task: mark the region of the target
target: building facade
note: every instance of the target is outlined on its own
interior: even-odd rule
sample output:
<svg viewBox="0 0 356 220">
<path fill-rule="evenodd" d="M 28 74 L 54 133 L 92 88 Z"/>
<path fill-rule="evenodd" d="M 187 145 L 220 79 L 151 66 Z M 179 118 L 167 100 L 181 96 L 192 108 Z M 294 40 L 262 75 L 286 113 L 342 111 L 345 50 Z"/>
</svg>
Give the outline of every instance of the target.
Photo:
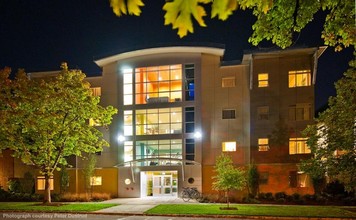
<svg viewBox="0 0 356 220">
<path fill-rule="evenodd" d="M 300 160 L 310 157 L 310 151 L 301 135 L 301 131 L 312 122 L 314 110 L 314 87 L 317 69 L 317 60 L 325 48 L 306 48 L 264 52 L 258 51 L 245 53 L 241 62 L 222 62 L 225 48 L 219 46 L 170 46 L 129 51 L 95 60 L 96 64 L 102 68 L 102 75 L 98 77 L 88 77 L 95 95 L 101 95 L 101 105 L 113 105 L 119 110 L 109 128 L 98 127 L 110 143 L 97 158 L 95 175 L 92 179 L 93 191 L 110 193 L 116 197 L 178 196 L 184 187 L 195 187 L 204 194 L 213 194 L 212 179 L 216 159 L 222 152 L 231 155 L 235 165 L 246 168 L 252 163 L 256 165 L 260 175 L 259 192 L 314 193 L 309 178 L 297 168 Z M 74 166 L 69 171 L 70 177 L 69 192 L 84 192 L 82 172 L 78 172 L 85 167 L 87 162 L 75 157 L 71 162 Z"/>
</svg>

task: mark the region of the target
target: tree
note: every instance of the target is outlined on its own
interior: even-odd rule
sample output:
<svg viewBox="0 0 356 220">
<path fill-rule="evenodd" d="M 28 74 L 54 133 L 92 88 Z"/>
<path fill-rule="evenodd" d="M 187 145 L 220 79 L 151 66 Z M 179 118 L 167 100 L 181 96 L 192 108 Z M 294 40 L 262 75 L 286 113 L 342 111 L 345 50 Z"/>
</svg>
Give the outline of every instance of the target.
<svg viewBox="0 0 356 220">
<path fill-rule="evenodd" d="M 256 164 L 252 162 L 249 167 L 247 175 L 247 181 L 249 193 L 253 198 L 255 198 L 259 190 L 259 175 L 258 170 Z"/>
<path fill-rule="evenodd" d="M 231 156 L 224 154 L 222 154 L 217 158 L 215 168 L 216 176 L 213 176 L 213 189 L 220 191 L 224 191 L 225 193 L 227 204 L 229 208 L 229 192 L 232 190 L 241 190 L 245 186 L 246 182 L 245 174 L 243 170 L 234 167 L 233 162 Z"/>
<path fill-rule="evenodd" d="M 87 163 L 83 170 L 83 171 L 85 182 L 86 193 L 92 195 L 92 177 L 93 177 L 95 173 L 96 159 L 96 155 L 94 154 L 89 154 L 87 159 Z"/>
<path fill-rule="evenodd" d="M 314 178 L 320 178 L 326 175 L 331 179 L 337 179 L 345 185 L 345 189 L 349 191 L 356 191 L 356 102 L 356 61 L 355 59 L 350 62 L 350 68 L 344 73 L 344 77 L 335 83 L 336 93 L 336 97 L 330 97 L 328 102 L 329 106 L 327 110 L 319 114 L 319 116 L 316 120 L 316 124 L 308 126 L 304 132 L 308 139 L 308 143 L 314 156 L 311 160 L 304 161 L 302 169 L 309 173 Z"/>
<path fill-rule="evenodd" d="M 45 190 L 44 203 L 51 203 L 50 190 L 50 179 L 54 172 L 67 164 L 66 158 L 72 155 L 81 157 L 83 153 L 93 153 L 101 151 L 103 146 L 108 146 L 108 144 L 102 137 L 102 133 L 94 127 L 88 124 L 89 119 L 95 119 L 105 126 L 111 124 L 112 116 L 118 111 L 111 106 L 105 107 L 99 106 L 100 98 L 93 95 L 90 89 L 90 84 L 84 81 L 86 75 L 79 70 L 69 70 L 66 64 L 62 64 L 62 71 L 55 77 L 43 79 L 29 79 L 24 71 L 19 71 L 14 79 L 10 78 L 11 69 L 6 68 L 0 72 L 0 125 L 0 150 L 8 148 L 14 151 L 13 156 L 20 159 L 26 164 L 35 166 L 45 178 Z"/>
<path fill-rule="evenodd" d="M 355 4 L 353 0 L 334 0 L 312 1 L 290 0 L 189 0 L 172 0 L 166 2 L 163 7 L 164 12 L 165 25 L 172 25 L 172 29 L 178 29 L 178 34 L 181 38 L 194 31 L 192 17 L 201 27 L 206 27 L 204 18 L 207 14 L 206 10 L 207 6 L 211 6 L 210 18 L 218 17 L 221 20 L 225 20 L 239 9 L 242 10 L 251 10 L 253 15 L 258 19 L 252 27 L 253 33 L 249 40 L 253 45 L 257 45 L 263 40 L 270 40 L 279 47 L 285 48 L 291 45 L 293 41 L 293 33 L 299 33 L 308 23 L 312 21 L 315 14 L 319 11 L 325 11 L 327 14 L 324 24 L 324 29 L 320 35 L 324 40 L 326 45 L 333 46 L 338 50 L 355 44 L 356 37 L 354 20 L 355 16 Z M 138 16 L 141 14 L 141 7 L 145 4 L 140 0 L 109 0 L 114 13 L 118 16 L 128 14 Z"/>
</svg>

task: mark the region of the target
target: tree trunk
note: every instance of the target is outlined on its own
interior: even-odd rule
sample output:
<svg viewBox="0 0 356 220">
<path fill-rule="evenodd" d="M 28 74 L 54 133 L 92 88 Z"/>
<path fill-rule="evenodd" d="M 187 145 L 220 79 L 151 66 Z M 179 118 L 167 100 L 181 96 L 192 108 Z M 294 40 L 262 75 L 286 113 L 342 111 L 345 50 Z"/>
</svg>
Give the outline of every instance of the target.
<svg viewBox="0 0 356 220">
<path fill-rule="evenodd" d="M 229 199 L 229 190 L 228 190 L 224 192 L 226 193 L 225 194 L 228 208 L 230 207 L 229 204 L 230 206 Z"/>
<path fill-rule="evenodd" d="M 45 175 L 45 185 L 44 200 L 43 202 L 46 203 L 51 203 L 50 185 L 50 175 L 46 174 Z"/>
</svg>

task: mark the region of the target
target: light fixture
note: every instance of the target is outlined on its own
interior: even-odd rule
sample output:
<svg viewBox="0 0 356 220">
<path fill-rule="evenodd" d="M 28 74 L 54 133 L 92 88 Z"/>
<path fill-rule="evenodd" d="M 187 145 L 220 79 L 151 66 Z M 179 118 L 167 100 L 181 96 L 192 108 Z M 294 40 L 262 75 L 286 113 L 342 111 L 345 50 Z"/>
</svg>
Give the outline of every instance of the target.
<svg viewBox="0 0 356 220">
<path fill-rule="evenodd" d="M 118 139 L 119 142 L 124 142 L 125 141 L 125 137 L 123 135 L 119 135 L 117 139 Z"/>
<path fill-rule="evenodd" d="M 197 130 L 194 134 L 194 136 L 196 139 L 200 139 L 202 137 L 202 133 L 198 131 Z"/>
</svg>

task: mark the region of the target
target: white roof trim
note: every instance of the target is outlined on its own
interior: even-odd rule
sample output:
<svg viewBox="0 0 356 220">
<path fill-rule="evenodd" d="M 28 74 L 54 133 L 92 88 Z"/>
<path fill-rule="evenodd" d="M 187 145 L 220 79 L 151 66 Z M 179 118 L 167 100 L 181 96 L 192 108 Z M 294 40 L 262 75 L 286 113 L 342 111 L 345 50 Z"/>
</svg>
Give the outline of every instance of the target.
<svg viewBox="0 0 356 220">
<path fill-rule="evenodd" d="M 185 46 L 175 46 L 173 47 L 165 47 L 153 48 L 138 50 L 127 52 L 122 53 L 104 58 L 100 59 L 94 61 L 97 65 L 101 67 L 107 64 L 115 62 L 124 59 L 130 58 L 147 55 L 151 55 L 169 53 L 201 53 L 210 54 L 219 56 L 223 56 L 225 50 L 221 48 L 207 47 L 191 46 L 193 47 Z"/>
</svg>

